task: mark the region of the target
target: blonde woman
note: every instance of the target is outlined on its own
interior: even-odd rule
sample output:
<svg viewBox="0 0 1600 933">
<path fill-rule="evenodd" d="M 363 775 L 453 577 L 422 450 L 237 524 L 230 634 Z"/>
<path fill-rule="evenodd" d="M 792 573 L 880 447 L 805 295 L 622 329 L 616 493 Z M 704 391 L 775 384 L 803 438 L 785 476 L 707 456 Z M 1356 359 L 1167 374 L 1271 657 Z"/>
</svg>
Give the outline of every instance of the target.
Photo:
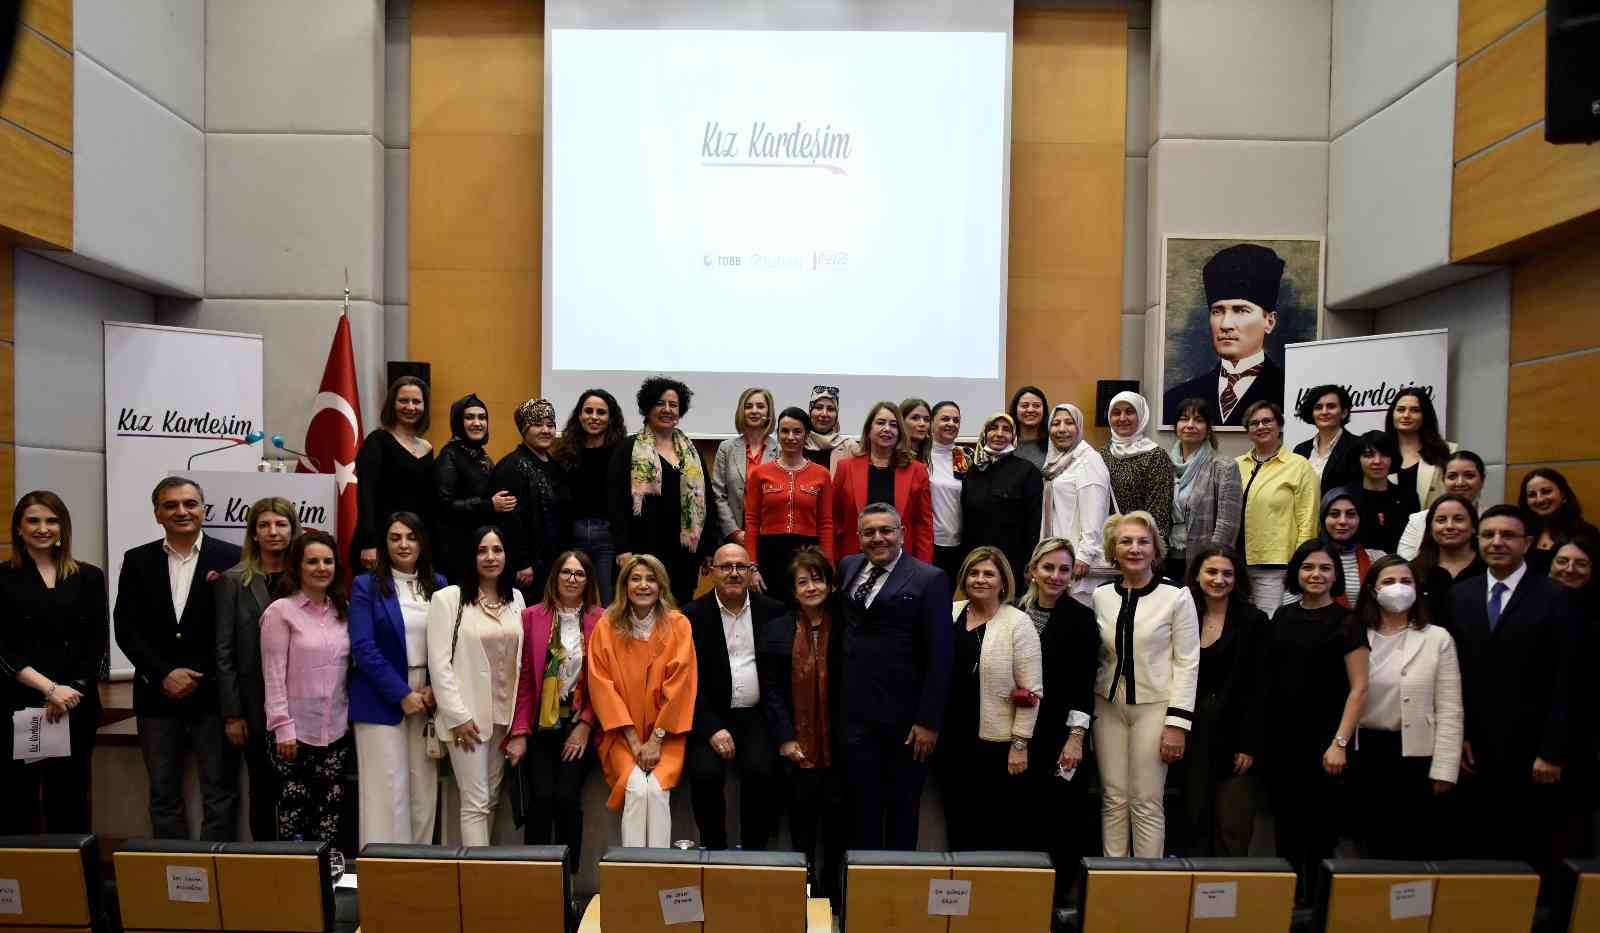
<svg viewBox="0 0 1600 933">
<path fill-rule="evenodd" d="M 1145 511 L 1110 516 L 1104 526 L 1104 549 L 1121 573 L 1121 580 L 1095 590 L 1093 602 L 1100 634 L 1100 660 L 1096 684 L 1096 743 L 1102 786 L 1102 818 L 1105 855 L 1115 857 L 1161 858 L 1164 854 L 1165 821 L 1163 795 L 1168 765 L 1182 758 L 1194 715 L 1200 656 L 1198 621 L 1192 596 L 1186 588 L 1163 579 L 1157 571 L 1163 556 L 1162 534 L 1155 518 Z"/>
<path fill-rule="evenodd" d="M 777 460 L 779 451 L 774 431 L 777 414 L 771 392 L 763 387 L 745 389 L 737 403 L 734 418 L 735 436 L 721 442 L 716 451 L 710 478 L 721 542 L 745 544 L 745 495 L 748 477 L 759 465 Z"/>
<path fill-rule="evenodd" d="M 591 636 L 588 664 L 588 696 L 601 729 L 598 751 L 603 773 L 611 790 L 606 806 L 622 811 L 621 840 L 624 847 L 667 847 L 671 840 L 670 792 L 682 776 L 686 734 L 693 724 L 697 674 L 690 620 L 677 610 L 666 569 L 653 555 L 630 555 L 621 568 L 616 595 Z"/>
</svg>

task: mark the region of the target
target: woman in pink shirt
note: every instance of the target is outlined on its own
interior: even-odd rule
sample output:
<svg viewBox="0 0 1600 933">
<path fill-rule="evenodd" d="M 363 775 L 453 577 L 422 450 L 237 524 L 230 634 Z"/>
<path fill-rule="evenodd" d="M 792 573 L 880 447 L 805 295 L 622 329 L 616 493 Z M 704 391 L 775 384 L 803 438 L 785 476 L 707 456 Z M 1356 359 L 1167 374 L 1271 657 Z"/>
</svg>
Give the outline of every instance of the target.
<svg viewBox="0 0 1600 933">
<path fill-rule="evenodd" d="M 346 601 L 336 539 L 322 531 L 306 531 L 293 542 L 279 591 L 288 594 L 270 604 L 261 618 L 261 651 L 265 690 L 266 728 L 270 731 L 274 765 L 282 780 L 276 805 L 279 840 L 322 840 L 335 844 L 341 836 L 345 772 L 353 745 L 348 732 L 348 676 L 350 653 Z"/>
</svg>

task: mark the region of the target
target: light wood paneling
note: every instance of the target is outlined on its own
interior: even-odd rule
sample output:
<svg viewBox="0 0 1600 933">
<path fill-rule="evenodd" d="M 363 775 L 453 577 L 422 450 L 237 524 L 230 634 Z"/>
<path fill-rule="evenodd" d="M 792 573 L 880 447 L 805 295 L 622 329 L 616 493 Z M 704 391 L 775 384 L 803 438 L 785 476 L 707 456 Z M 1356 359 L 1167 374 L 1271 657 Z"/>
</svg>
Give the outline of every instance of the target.
<svg viewBox="0 0 1600 933">
<path fill-rule="evenodd" d="M 512 0 L 414 0 L 411 15 L 411 121 L 412 134 L 543 133 L 544 46 L 543 4 Z"/>
<path fill-rule="evenodd" d="M 1012 142 L 1009 262 L 1009 275 L 1116 275 L 1119 290 L 1116 302 L 1120 314 L 1120 274 L 1123 239 L 1123 205 L 1125 161 L 1122 146 L 1026 143 Z"/>
<path fill-rule="evenodd" d="M 1600 333 L 1595 330 L 1600 320 L 1600 279 L 1595 275 L 1600 268 L 1600 235 L 1593 235 L 1531 258 L 1517 266 L 1513 274 L 1510 349 L 1510 361 L 1514 363 L 1531 359 L 1600 346 Z"/>
<path fill-rule="evenodd" d="M 11 67 L 0 98 L 0 119 L 8 120 L 69 150 L 73 144 L 73 56 L 28 30 L 20 30 Z"/>
<path fill-rule="evenodd" d="M 1464 60 L 1545 7 L 1545 0 L 1460 0 L 1458 15 L 1458 43 L 1457 60 Z"/>
<path fill-rule="evenodd" d="M 1007 338 L 1008 385 L 1033 384 L 1044 390 L 1051 404 L 1071 400 L 1093 419 L 1096 380 L 1115 377 L 1120 364 L 1120 314 L 1107 314 L 1104 309 L 1120 302 L 1120 282 L 1112 276 L 1088 278 L 1050 277 L 1013 277 L 1009 280 Z M 975 429 L 988 412 L 971 419 L 968 430 Z"/>
<path fill-rule="evenodd" d="M 1518 464 L 1549 460 L 1576 460 L 1600 458 L 1600 437 L 1594 430 L 1592 395 L 1595 372 L 1600 371 L 1600 351 L 1510 367 L 1507 436 L 1507 461 Z"/>
<path fill-rule="evenodd" d="M 1014 20 L 1012 141 L 1035 143 L 1095 143 L 1116 145 L 1120 153 L 1124 143 L 1127 43 L 1126 11 L 1018 10 Z"/>
<path fill-rule="evenodd" d="M 7 228 L 26 242 L 70 250 L 72 246 L 73 200 L 73 167 L 71 154 L 17 128 L 0 122 L 0 211 L 0 227 Z"/>
<path fill-rule="evenodd" d="M 73 0 L 23 0 L 21 18 L 23 23 L 43 34 L 65 49 L 73 49 Z"/>
<path fill-rule="evenodd" d="M 1523 477 L 1535 467 L 1547 467 L 1559 471 L 1568 481 L 1585 510 L 1586 518 L 1591 521 L 1600 509 L 1600 460 L 1572 463 L 1528 463 L 1507 468 L 1504 492 L 1504 502 L 1516 503 Z"/>
<path fill-rule="evenodd" d="M 1517 259 L 1498 250 L 1557 226 L 1580 219 L 1600 209 L 1600 146 L 1549 145 L 1543 138 L 1542 127 L 1537 126 L 1455 167 L 1452 195 L 1452 262 Z"/>
<path fill-rule="evenodd" d="M 1542 14 L 1458 68 L 1455 104 L 1454 159 L 1460 160 L 1543 118 L 1545 106 L 1545 37 L 1544 18 Z"/>
<path fill-rule="evenodd" d="M 0 237 L 0 340 L 9 341 L 14 340 L 14 250 L 12 244 Z"/>
<path fill-rule="evenodd" d="M 412 222 L 409 254 L 425 256 L 428 269 L 538 269 L 542 260 L 540 250 L 528 248 L 541 240 L 543 151 L 543 135 L 467 135 L 427 133 L 411 136 L 410 210 L 413 217 L 420 213 L 429 219 L 425 226 Z"/>
</svg>

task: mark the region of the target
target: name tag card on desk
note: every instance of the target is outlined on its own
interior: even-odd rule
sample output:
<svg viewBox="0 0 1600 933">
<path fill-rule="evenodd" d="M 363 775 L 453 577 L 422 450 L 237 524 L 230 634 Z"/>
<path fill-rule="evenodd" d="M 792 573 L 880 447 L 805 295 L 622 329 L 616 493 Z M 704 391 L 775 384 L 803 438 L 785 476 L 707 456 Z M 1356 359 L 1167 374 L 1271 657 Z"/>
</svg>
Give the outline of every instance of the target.
<svg viewBox="0 0 1600 933">
<path fill-rule="evenodd" d="M 700 887 L 695 885 L 685 887 L 659 890 L 658 895 L 661 907 L 663 924 L 670 925 L 704 921 L 704 913 Z"/>
<path fill-rule="evenodd" d="M 972 880 L 930 879 L 929 885 L 928 913 L 932 915 L 953 916 L 966 916 L 970 914 Z"/>
<path fill-rule="evenodd" d="M 1429 879 L 1399 883 L 1391 885 L 1389 903 L 1391 920 L 1430 916 L 1433 897 L 1433 881 Z"/>
<path fill-rule="evenodd" d="M 1196 884 L 1194 892 L 1192 917 L 1196 919 L 1229 919 L 1237 917 L 1238 886 L 1237 882 L 1212 882 L 1214 883 Z"/>
<path fill-rule="evenodd" d="M 205 868 L 169 865 L 166 869 L 167 895 L 169 901 L 193 903 L 208 903 L 210 899 L 208 872 Z"/>
<path fill-rule="evenodd" d="M 18 879 L 0 879 L 0 915 L 22 915 L 22 906 L 20 888 L 20 883 Z"/>
</svg>

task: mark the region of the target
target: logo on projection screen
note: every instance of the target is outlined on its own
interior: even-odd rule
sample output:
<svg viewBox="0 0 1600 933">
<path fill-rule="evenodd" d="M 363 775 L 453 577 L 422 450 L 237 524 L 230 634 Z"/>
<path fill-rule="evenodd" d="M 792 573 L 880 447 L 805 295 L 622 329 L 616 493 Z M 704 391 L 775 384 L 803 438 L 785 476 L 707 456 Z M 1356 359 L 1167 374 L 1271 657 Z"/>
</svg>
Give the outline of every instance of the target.
<svg viewBox="0 0 1600 933">
<path fill-rule="evenodd" d="M 833 175 L 843 176 L 848 174 L 843 164 L 853 155 L 851 133 L 835 130 L 829 123 L 820 128 L 807 128 L 803 122 L 796 120 L 792 130 L 778 127 L 763 120 L 752 121 L 748 134 L 742 136 L 739 130 L 724 127 L 720 121 L 707 120 L 704 125 L 701 155 L 703 166 L 723 168 L 768 168 L 819 169 Z"/>
</svg>

